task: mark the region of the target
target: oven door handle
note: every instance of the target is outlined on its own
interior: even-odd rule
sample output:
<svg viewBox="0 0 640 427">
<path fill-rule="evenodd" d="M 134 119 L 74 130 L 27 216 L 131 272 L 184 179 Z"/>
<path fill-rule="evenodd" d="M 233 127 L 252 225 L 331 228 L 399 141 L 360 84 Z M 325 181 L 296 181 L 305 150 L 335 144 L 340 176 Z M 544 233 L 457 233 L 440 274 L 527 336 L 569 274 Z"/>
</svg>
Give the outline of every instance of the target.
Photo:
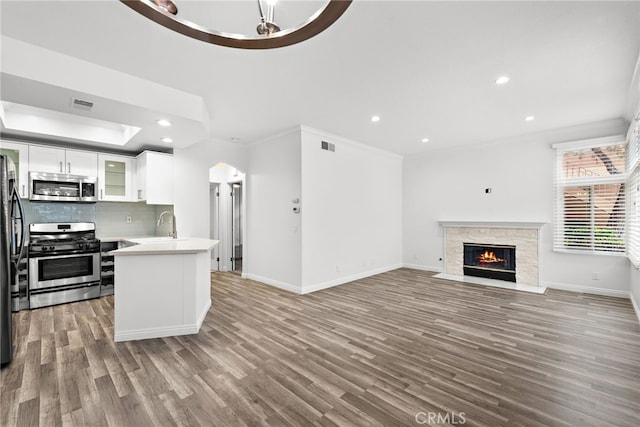
<svg viewBox="0 0 640 427">
<path fill-rule="evenodd" d="M 65 258 L 74 258 L 90 256 L 93 257 L 100 254 L 100 252 L 83 252 L 81 253 L 64 255 L 42 256 L 30 256 L 30 258 L 40 260 L 58 259 Z"/>
</svg>

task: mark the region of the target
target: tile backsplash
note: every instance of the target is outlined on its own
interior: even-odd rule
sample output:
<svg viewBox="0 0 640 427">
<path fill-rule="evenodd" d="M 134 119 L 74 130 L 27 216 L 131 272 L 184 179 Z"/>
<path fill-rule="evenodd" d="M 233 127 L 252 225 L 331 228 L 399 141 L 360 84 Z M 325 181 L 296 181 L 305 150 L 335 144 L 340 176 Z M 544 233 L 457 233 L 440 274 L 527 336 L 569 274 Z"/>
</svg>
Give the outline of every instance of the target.
<svg viewBox="0 0 640 427">
<path fill-rule="evenodd" d="M 24 201 L 26 223 L 61 222 L 94 222 L 96 226 L 96 234 L 101 237 L 166 236 L 172 229 L 170 216 L 160 227 L 156 227 L 156 222 L 161 212 L 166 210 L 173 211 L 173 205 L 149 205 L 142 203 L 111 202 L 83 203 L 47 202 Z M 127 223 L 127 216 L 132 216 L 132 223 Z"/>
</svg>

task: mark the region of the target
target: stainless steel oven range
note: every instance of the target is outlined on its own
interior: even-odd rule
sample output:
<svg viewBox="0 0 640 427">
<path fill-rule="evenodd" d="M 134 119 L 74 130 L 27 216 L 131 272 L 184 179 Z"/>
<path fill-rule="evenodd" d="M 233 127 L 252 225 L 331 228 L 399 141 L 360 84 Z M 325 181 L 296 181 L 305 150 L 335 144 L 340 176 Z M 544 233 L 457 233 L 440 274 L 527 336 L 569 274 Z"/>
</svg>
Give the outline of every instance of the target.
<svg viewBox="0 0 640 427">
<path fill-rule="evenodd" d="M 41 307 L 99 297 L 100 293 L 100 242 L 95 236 L 95 223 L 40 223 L 29 225 L 29 297 L 31 309 Z"/>
</svg>

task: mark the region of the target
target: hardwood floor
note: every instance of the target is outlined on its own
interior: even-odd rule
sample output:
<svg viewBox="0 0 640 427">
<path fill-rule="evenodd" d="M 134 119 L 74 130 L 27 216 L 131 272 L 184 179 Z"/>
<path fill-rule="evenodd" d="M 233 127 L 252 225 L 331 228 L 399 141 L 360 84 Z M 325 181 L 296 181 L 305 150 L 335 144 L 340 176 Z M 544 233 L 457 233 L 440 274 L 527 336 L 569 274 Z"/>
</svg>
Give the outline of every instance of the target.
<svg viewBox="0 0 640 427">
<path fill-rule="evenodd" d="M 15 360 L 1 372 L 0 418 L 2 425 L 219 426 L 404 426 L 456 424 L 487 426 L 515 425 L 528 426 L 640 426 L 640 327 L 629 300 L 549 290 L 544 296 L 433 279 L 429 273 L 404 268 L 308 295 L 299 296 L 226 273 L 212 273 L 212 306 L 199 335 L 121 343 L 113 343 L 113 297 L 17 313 L 17 352 Z"/>
</svg>

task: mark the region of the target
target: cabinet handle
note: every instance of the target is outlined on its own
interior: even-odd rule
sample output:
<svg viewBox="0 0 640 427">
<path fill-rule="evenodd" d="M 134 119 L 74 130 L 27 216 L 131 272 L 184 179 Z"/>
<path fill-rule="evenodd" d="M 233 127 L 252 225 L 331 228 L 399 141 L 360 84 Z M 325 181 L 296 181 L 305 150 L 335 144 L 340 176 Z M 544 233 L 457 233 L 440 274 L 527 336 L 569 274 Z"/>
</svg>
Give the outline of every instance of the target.
<svg viewBox="0 0 640 427">
<path fill-rule="evenodd" d="M 71 164 L 72 163 L 68 162 L 68 168 L 67 173 L 71 173 Z"/>
<path fill-rule="evenodd" d="M 63 162 L 59 162 L 59 167 L 60 173 L 63 173 Z"/>
<path fill-rule="evenodd" d="M 22 186 L 22 196 L 25 197 L 26 197 L 25 187 L 24 183 Z"/>
<path fill-rule="evenodd" d="M 100 193 L 100 199 L 103 199 L 103 191 L 101 188 Z"/>
<path fill-rule="evenodd" d="M 138 199 L 142 199 L 143 198 L 142 195 L 142 190 L 138 190 Z"/>
</svg>

